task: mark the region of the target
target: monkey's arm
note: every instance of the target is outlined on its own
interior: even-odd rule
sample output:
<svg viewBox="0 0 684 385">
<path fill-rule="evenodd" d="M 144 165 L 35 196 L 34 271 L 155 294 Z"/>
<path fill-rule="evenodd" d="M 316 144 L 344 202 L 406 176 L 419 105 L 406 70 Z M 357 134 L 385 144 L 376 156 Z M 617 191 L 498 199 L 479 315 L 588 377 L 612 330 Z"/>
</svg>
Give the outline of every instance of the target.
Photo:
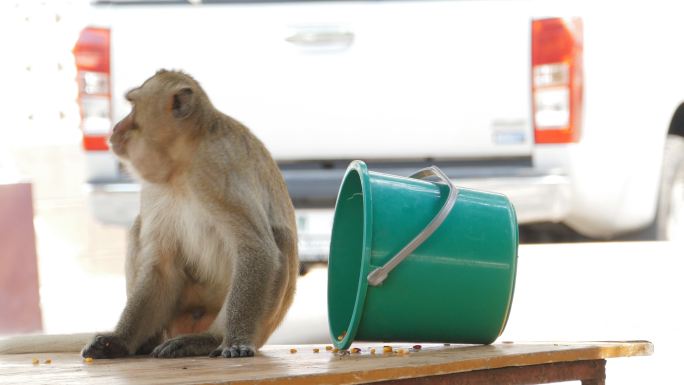
<svg viewBox="0 0 684 385">
<path fill-rule="evenodd" d="M 223 341 L 219 347 L 211 353 L 211 356 L 236 357 L 252 356 L 262 343 L 262 335 L 268 321 L 268 317 L 272 315 L 280 301 L 280 294 L 273 291 L 281 286 L 279 282 L 284 279 L 285 269 L 281 262 L 279 250 L 271 238 L 271 242 L 254 242 L 240 246 L 236 262 L 234 280 L 232 288 L 221 311 L 224 312 L 220 318 L 225 322 L 224 327 L 225 332 Z"/>
</svg>

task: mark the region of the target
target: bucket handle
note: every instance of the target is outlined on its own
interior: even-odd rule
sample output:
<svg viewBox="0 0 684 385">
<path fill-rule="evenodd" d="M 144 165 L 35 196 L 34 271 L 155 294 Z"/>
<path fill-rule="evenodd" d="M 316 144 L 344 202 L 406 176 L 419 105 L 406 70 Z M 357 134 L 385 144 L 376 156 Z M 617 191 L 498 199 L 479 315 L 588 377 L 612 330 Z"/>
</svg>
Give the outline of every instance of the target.
<svg viewBox="0 0 684 385">
<path fill-rule="evenodd" d="M 417 248 L 434 233 L 448 216 L 455 204 L 458 194 L 458 190 L 447 176 L 437 166 L 433 166 L 419 170 L 410 176 L 410 178 L 419 179 L 424 179 L 434 176 L 440 179 L 448 186 L 449 190 L 448 196 L 443 206 L 427 226 L 412 240 L 405 246 L 383 266 L 375 269 L 367 276 L 368 284 L 372 286 L 378 286 L 382 284 L 392 270 Z"/>
</svg>

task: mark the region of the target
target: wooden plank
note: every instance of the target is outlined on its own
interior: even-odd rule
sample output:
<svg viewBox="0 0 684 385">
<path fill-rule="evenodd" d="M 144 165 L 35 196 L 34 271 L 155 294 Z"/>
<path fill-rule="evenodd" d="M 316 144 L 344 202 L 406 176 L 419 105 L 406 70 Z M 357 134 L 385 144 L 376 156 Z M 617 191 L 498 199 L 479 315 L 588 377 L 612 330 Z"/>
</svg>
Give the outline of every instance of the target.
<svg viewBox="0 0 684 385">
<path fill-rule="evenodd" d="M 157 384 L 256 384 L 279 383 L 303 385 L 322 384 L 353 384 L 404 379 L 501 368 L 604 359 L 615 357 L 650 355 L 653 350 L 652 344 L 645 341 L 630 342 L 562 343 L 505 343 L 485 346 L 459 345 L 425 345 L 421 351 L 404 354 L 382 354 L 382 344 L 354 344 L 363 349 L 362 353 L 343 355 L 326 352 L 322 345 L 320 353 L 314 353 L 312 345 L 297 346 L 297 353 L 290 353 L 290 346 L 270 346 L 263 348 L 257 357 L 237 359 L 213 359 L 205 357 L 181 359 L 154 359 L 145 357 L 113 360 L 97 360 L 87 364 L 75 353 L 20 355 L 0 355 L 0 383 L 35 384 Z M 377 354 L 371 355 L 367 347 L 376 347 Z M 407 349 L 412 345 L 396 345 L 393 347 Z M 42 362 L 37 365 L 31 364 L 34 357 Z M 45 359 L 52 359 L 52 364 L 43 364 Z"/>
<path fill-rule="evenodd" d="M 598 384 L 605 379 L 605 360 L 588 360 L 586 361 L 560 362 L 540 365 L 518 366 L 493 369 L 486 369 L 467 372 L 453 373 L 444 375 L 396 380 L 381 381 L 373 384 L 380 385 L 451 385 L 455 384 L 462 385 L 519 385 L 542 384 L 581 380 L 583 385 Z"/>
</svg>

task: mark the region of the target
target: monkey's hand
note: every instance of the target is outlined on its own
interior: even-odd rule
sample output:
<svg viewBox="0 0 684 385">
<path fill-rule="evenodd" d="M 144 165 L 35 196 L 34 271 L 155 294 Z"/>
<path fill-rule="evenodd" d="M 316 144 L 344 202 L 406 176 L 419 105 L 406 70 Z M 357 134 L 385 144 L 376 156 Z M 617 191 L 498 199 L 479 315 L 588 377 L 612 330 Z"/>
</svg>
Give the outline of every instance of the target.
<svg viewBox="0 0 684 385">
<path fill-rule="evenodd" d="M 123 340 L 120 338 L 112 334 L 97 334 L 89 344 L 84 347 L 81 353 L 82 357 L 90 357 L 95 359 L 112 358 L 117 358 L 129 356 L 130 354 Z"/>
<path fill-rule="evenodd" d="M 227 358 L 246 357 L 250 357 L 254 356 L 256 349 L 253 344 L 233 343 L 227 343 L 224 339 L 224 342 L 216 349 L 210 353 L 210 357 L 217 357 L 221 356 Z"/>
</svg>

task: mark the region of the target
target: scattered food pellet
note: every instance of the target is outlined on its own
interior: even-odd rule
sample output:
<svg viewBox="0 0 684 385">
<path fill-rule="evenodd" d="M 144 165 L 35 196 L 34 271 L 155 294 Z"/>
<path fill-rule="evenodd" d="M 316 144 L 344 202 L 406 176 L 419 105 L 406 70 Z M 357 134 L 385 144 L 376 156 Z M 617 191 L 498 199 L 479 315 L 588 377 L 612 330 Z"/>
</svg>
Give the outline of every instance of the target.
<svg viewBox="0 0 684 385">
<path fill-rule="evenodd" d="M 88 357 L 84 358 L 84 361 L 87 363 L 91 363 L 93 362 L 93 358 L 91 357 Z"/>
<path fill-rule="evenodd" d="M 52 362 L 52 360 L 50 359 L 48 359 L 43 362 L 46 364 L 51 364 Z"/>
<path fill-rule="evenodd" d="M 405 355 L 407 353 L 406 349 L 400 348 L 401 349 L 397 349 L 396 352 L 397 353 L 401 355 Z"/>
<path fill-rule="evenodd" d="M 297 351 L 297 349 L 293 348 L 291 348 L 290 351 L 290 353 L 296 353 Z"/>
<path fill-rule="evenodd" d="M 313 352 L 315 353 L 319 353 L 319 348 L 313 348 Z"/>
<path fill-rule="evenodd" d="M 339 351 L 339 349 L 337 348 L 335 348 L 331 351 L 334 353 L 340 352 Z"/>
<path fill-rule="evenodd" d="M 415 350 L 421 350 L 422 348 L 422 346 L 420 345 L 414 345 L 413 348 Z"/>
<path fill-rule="evenodd" d="M 352 348 L 351 352 L 357 354 L 361 352 L 361 349 L 359 348 Z"/>
<path fill-rule="evenodd" d="M 39 359 L 35 358 L 32 359 L 32 364 L 37 365 L 40 363 Z"/>
<path fill-rule="evenodd" d="M 331 351 L 333 350 L 333 346 L 328 345 L 328 346 L 325 347 L 326 352 L 327 351 Z"/>
<path fill-rule="evenodd" d="M 344 331 L 337 337 L 338 341 L 342 341 L 346 335 L 346 331 Z"/>
<path fill-rule="evenodd" d="M 370 350 L 370 354 L 375 354 L 376 350 L 375 348 L 371 348 Z"/>
<path fill-rule="evenodd" d="M 391 353 L 393 350 L 394 349 L 390 346 L 384 346 L 383 348 L 383 352 L 386 353 Z"/>
<path fill-rule="evenodd" d="M 189 368 L 185 367 L 182 367 L 183 370 L 187 370 Z"/>
</svg>

